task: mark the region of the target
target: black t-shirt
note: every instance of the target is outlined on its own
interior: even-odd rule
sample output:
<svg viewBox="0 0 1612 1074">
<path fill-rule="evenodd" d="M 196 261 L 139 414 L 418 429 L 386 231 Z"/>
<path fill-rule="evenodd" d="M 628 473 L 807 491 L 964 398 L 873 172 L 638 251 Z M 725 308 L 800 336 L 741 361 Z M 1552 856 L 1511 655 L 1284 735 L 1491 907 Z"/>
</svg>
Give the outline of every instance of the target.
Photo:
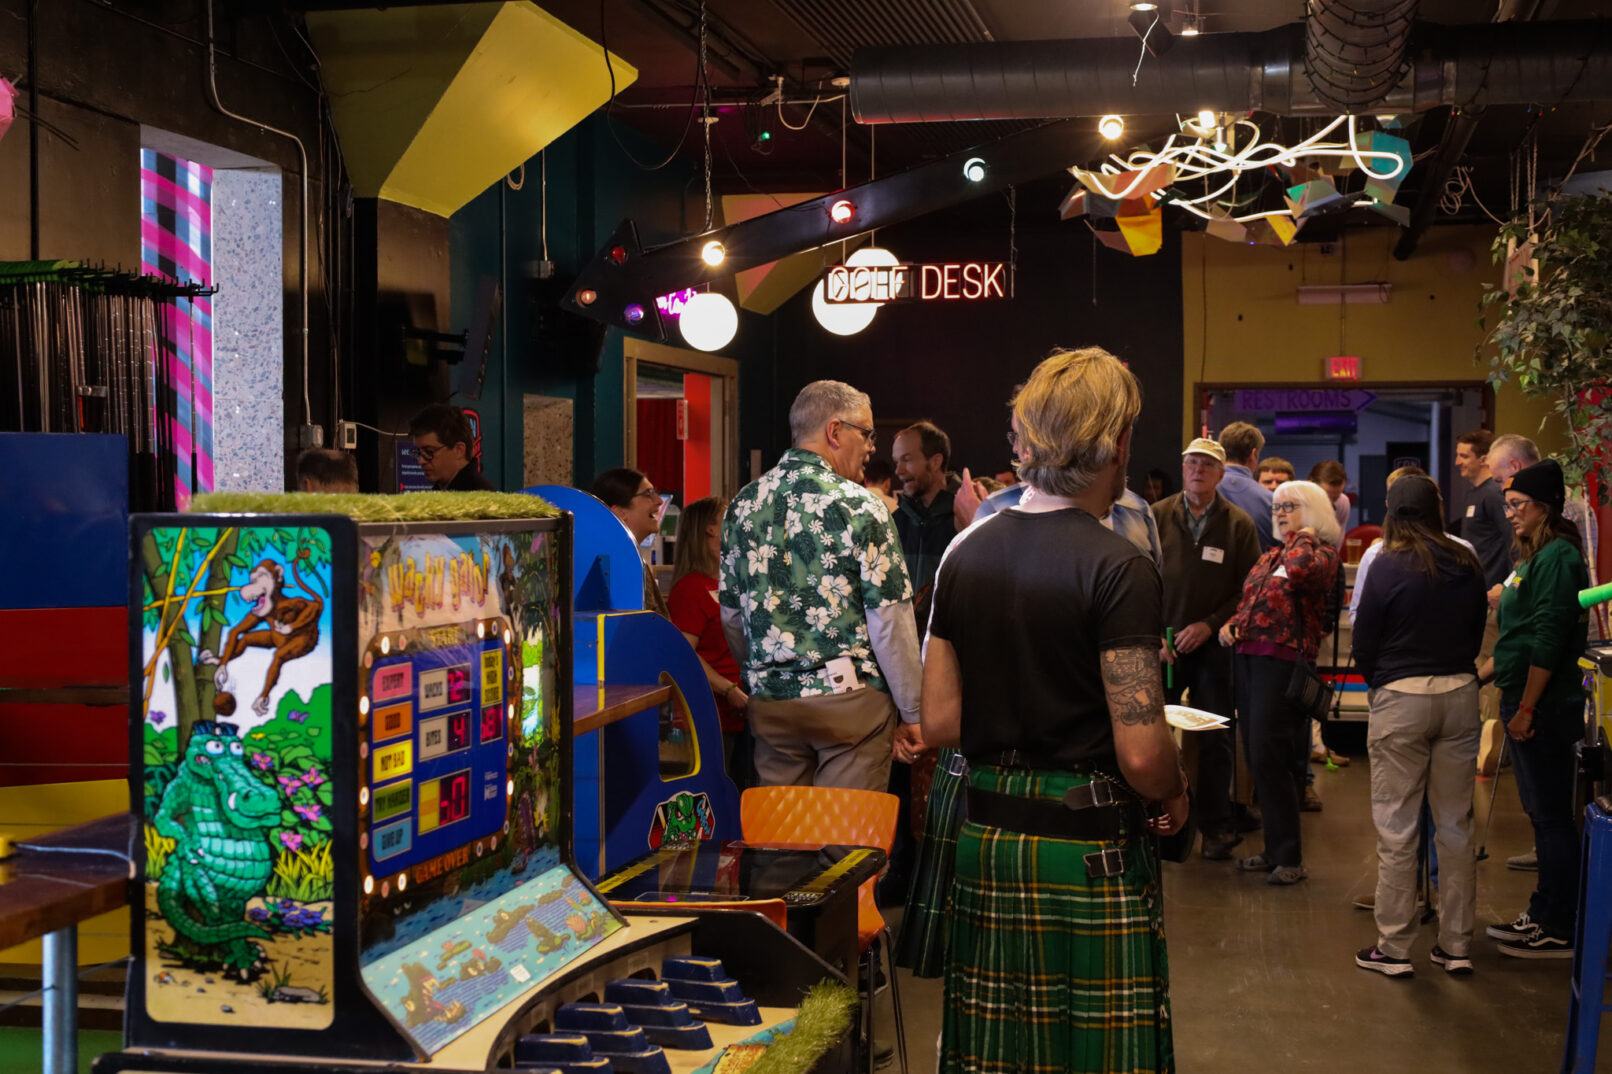
<svg viewBox="0 0 1612 1074">
<path fill-rule="evenodd" d="M 1483 567 L 1486 586 L 1500 585 L 1507 577 L 1513 566 L 1513 530 L 1504 513 L 1504 499 L 1499 483 L 1491 477 L 1475 487 L 1469 486 L 1470 492 L 1461 518 L 1460 536 L 1472 544 Z"/>
<path fill-rule="evenodd" d="M 1016 748 L 1034 767 L 1067 768 L 1083 762 L 1114 764 L 1113 736 L 1100 669 L 1102 651 L 1162 645 L 1162 586 L 1156 566 L 1129 541 L 1111 532 L 1086 511 L 1071 508 L 1040 514 L 1011 509 L 990 516 L 952 542 L 937 575 L 929 633 L 954 645 L 962 678 L 961 749 L 969 759 L 994 764 L 998 752 Z"/>
</svg>

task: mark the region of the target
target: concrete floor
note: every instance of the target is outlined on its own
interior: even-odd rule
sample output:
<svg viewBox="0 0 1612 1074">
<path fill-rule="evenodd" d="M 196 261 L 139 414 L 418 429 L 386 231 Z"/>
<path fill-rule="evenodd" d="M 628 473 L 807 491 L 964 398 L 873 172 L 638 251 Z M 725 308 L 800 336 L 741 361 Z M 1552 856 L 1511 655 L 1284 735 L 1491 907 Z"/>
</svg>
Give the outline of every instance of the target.
<svg viewBox="0 0 1612 1074">
<path fill-rule="evenodd" d="M 1369 772 L 1363 754 L 1346 769 L 1316 772 L 1325 811 L 1302 818 L 1308 880 L 1291 888 L 1273 888 L 1258 877 L 1237 874 L 1229 862 L 1192 861 L 1166 867 L 1166 908 L 1177 1063 L 1183 1074 L 1277 1074 L 1290 1071 L 1369 1071 L 1378 1074 L 1453 1074 L 1472 1071 L 1547 1072 L 1559 1069 L 1564 1039 L 1571 961 L 1506 959 L 1482 933 L 1483 925 L 1517 916 L 1532 890 L 1535 875 L 1506 869 L 1504 858 L 1527 850 L 1533 841 L 1509 771 L 1501 774 L 1486 861 L 1480 862 L 1473 976 L 1452 979 L 1426 959 L 1436 936 L 1436 922 L 1426 925 L 1413 953 L 1415 977 L 1392 980 L 1354 966 L 1354 952 L 1376 941 L 1372 915 L 1351 905 L 1352 898 L 1375 888 L 1375 835 L 1369 812 Z M 901 970 L 900 984 L 913 1074 L 933 1072 L 942 998 L 940 980 L 920 980 Z M 1478 782 L 1476 789 L 1479 838 L 1493 783 Z M 1597 1071 L 1612 1072 L 1611 1036 L 1602 1048 Z M 1257 831 L 1236 852 L 1250 853 L 1262 846 Z"/>
</svg>

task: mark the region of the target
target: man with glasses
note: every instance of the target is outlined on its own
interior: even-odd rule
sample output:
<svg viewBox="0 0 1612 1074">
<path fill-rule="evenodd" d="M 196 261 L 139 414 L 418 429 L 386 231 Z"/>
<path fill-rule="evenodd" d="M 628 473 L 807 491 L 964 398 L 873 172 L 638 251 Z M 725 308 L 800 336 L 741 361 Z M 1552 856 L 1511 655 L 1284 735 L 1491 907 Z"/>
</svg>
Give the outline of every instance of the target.
<svg viewBox="0 0 1612 1074">
<path fill-rule="evenodd" d="M 424 474 L 438 491 L 496 491 L 496 486 L 482 475 L 471 452 L 473 437 L 468 420 L 460 408 L 445 404 L 434 404 L 424 409 L 411 421 L 409 431 Z"/>
<path fill-rule="evenodd" d="M 1489 609 L 1479 656 L 1480 663 L 1492 657 L 1498 636 L 1497 611 L 1502 585 L 1513 568 L 1513 529 L 1505 514 L 1502 487 L 1521 466 L 1494 452 L 1494 434 L 1482 428 L 1459 435 L 1454 456 L 1455 467 L 1467 484 L 1457 528 L 1460 537 L 1472 545 L 1483 568 L 1485 587 L 1489 593 Z M 1499 721 L 1500 691 L 1491 685 L 1480 689 L 1480 710 L 1484 727 L 1477 765 L 1480 775 L 1493 776 L 1498 768 L 1503 744 L 1502 729 Z M 1499 460 L 1507 467 L 1504 473 L 1495 472 L 1493 464 Z"/>
<path fill-rule="evenodd" d="M 899 539 L 887 508 L 861 484 L 864 464 L 875 448 L 869 396 L 845 383 L 827 380 L 810 383 L 796 397 L 789 414 L 792 446 L 773 468 L 739 492 L 724 517 L 719 595 L 724 633 L 744 672 L 759 782 L 764 785 L 822 785 L 885 791 L 893 758 L 909 764 L 924 748 L 918 724 L 922 672 L 910 583 Z"/>
</svg>

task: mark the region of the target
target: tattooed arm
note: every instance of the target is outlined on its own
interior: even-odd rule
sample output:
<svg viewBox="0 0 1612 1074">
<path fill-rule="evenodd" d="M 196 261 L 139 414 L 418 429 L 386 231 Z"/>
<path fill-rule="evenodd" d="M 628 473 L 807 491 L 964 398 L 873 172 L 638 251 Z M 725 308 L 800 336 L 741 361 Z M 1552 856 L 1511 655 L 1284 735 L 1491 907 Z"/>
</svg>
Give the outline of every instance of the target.
<svg viewBox="0 0 1612 1074">
<path fill-rule="evenodd" d="M 1164 695 L 1157 652 L 1147 647 L 1109 649 L 1101 653 L 1101 672 L 1113 730 L 1117 760 L 1125 778 L 1137 792 L 1148 799 L 1163 801 L 1173 819 L 1179 806 L 1181 822 L 1185 820 L 1186 787 L 1172 733 L 1164 717 Z"/>
</svg>

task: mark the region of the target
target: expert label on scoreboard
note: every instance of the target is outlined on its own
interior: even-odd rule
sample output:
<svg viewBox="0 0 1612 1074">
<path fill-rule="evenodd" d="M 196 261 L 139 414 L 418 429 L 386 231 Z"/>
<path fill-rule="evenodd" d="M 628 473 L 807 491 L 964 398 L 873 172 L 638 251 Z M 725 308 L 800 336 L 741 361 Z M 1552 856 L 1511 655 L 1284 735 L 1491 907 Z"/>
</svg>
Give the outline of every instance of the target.
<svg viewBox="0 0 1612 1074">
<path fill-rule="evenodd" d="M 504 674 L 503 651 L 499 649 L 492 649 L 481 652 L 481 686 L 482 694 L 481 701 L 483 705 L 499 704 L 503 697 L 503 682 Z"/>
</svg>

